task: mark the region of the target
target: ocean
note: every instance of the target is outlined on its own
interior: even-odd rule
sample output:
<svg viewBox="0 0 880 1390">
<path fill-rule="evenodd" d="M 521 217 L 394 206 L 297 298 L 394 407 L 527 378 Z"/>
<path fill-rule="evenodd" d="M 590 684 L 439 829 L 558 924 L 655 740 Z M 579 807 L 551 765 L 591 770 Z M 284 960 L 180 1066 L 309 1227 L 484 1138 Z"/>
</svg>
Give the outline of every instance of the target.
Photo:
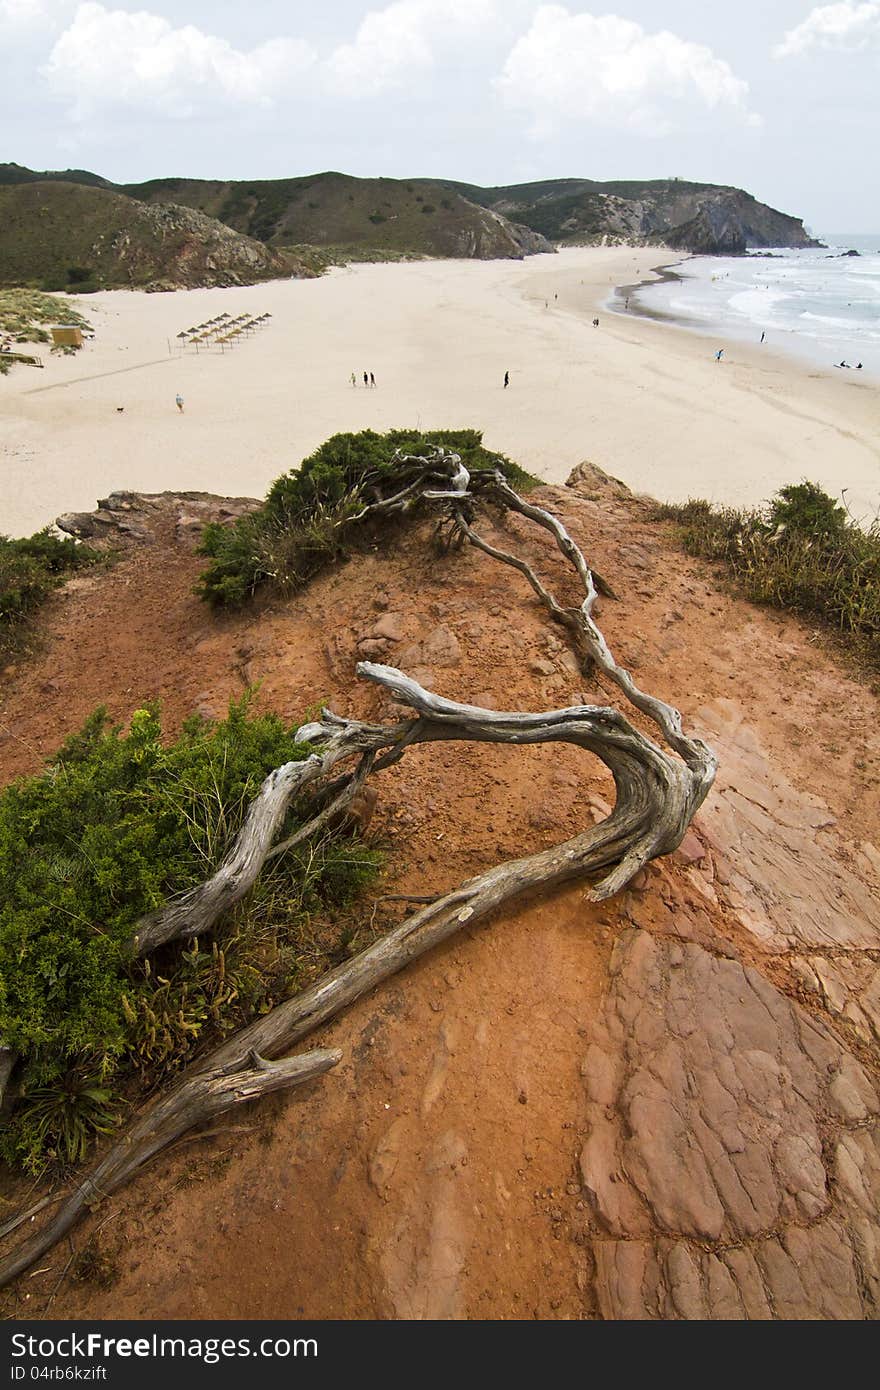
<svg viewBox="0 0 880 1390">
<path fill-rule="evenodd" d="M 817 366 L 857 371 L 875 379 L 880 378 L 880 235 L 836 233 L 819 236 L 826 247 L 806 250 L 777 249 L 770 254 L 753 252 L 743 257 L 696 257 L 668 266 L 672 273 L 658 283 L 619 289 L 609 307 L 619 311 L 628 298 L 629 311 L 667 319 L 711 337 L 717 349 L 737 341 L 760 345 L 762 332 L 766 348 L 793 354 Z M 845 255 L 850 249 L 860 252 L 858 256 Z"/>
</svg>

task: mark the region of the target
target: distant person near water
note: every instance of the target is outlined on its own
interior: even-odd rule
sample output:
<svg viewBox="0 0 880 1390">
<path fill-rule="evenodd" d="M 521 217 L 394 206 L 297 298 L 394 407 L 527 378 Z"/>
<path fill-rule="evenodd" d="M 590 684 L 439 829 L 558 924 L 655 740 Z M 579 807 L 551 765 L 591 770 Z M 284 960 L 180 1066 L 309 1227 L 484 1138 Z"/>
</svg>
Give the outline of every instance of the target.
<svg viewBox="0 0 880 1390">
<path fill-rule="evenodd" d="M 716 362 L 721 362 L 724 350 L 723 348 L 718 350 L 715 354 L 715 358 Z"/>
<path fill-rule="evenodd" d="M 594 327 L 598 327 L 599 325 L 599 319 L 600 318 L 596 317 L 592 320 L 592 323 Z"/>
<path fill-rule="evenodd" d="M 363 382 L 365 387 L 369 386 L 368 374 L 365 370 L 363 373 Z"/>
<path fill-rule="evenodd" d="M 369 375 L 370 381 L 370 385 L 373 389 L 376 384 L 374 375 L 371 371 Z"/>
<path fill-rule="evenodd" d="M 352 387 L 357 387 L 357 380 L 355 372 L 352 372 L 350 379 Z"/>
<path fill-rule="evenodd" d="M 505 370 L 503 386 L 506 390 L 509 385 L 509 372 Z"/>
<path fill-rule="evenodd" d="M 184 406 L 184 400 L 181 394 L 178 393 L 175 398 L 175 402 L 179 412 L 183 414 Z"/>
<path fill-rule="evenodd" d="M 763 330 L 761 335 L 760 342 L 762 344 L 763 344 L 765 340 L 765 333 Z"/>
</svg>

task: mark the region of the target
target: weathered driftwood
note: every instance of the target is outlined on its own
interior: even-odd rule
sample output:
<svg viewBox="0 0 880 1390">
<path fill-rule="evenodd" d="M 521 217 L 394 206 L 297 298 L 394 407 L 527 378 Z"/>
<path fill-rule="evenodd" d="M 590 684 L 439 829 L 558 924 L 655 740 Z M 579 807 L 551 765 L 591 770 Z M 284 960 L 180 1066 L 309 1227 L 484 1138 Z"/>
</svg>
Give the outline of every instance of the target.
<svg viewBox="0 0 880 1390">
<path fill-rule="evenodd" d="M 196 1126 L 200 1126 L 233 1107 L 275 1091 L 292 1089 L 322 1074 L 338 1063 L 342 1053 L 330 1050 L 317 1050 L 272 1063 L 252 1052 L 243 1065 L 232 1070 L 215 1067 L 199 1070 L 143 1111 L 123 1137 L 65 1199 L 55 1216 L 0 1262 L 0 1287 L 18 1276 L 58 1242 L 86 1212 L 127 1182 L 149 1159 Z"/>
<path fill-rule="evenodd" d="M 297 740 L 317 745 L 305 761 L 283 765 L 266 779 L 228 856 L 210 879 L 137 924 L 131 948 L 139 956 L 169 940 L 203 933 L 250 890 L 264 862 L 312 835 L 348 804 L 369 775 L 399 760 L 411 744 L 459 740 L 525 745 L 567 742 L 597 756 L 611 771 L 617 792 L 611 816 L 562 844 L 490 869 L 428 904 L 352 959 L 249 1025 L 191 1067 L 166 1095 L 146 1107 L 121 1139 L 62 1204 L 53 1220 L 0 1263 L 0 1285 L 11 1280 L 47 1251 L 99 1197 L 117 1189 L 163 1147 L 235 1103 L 290 1085 L 328 1069 L 339 1057 L 326 1052 L 270 1063 L 364 994 L 449 937 L 531 888 L 547 889 L 578 876 L 592 879 L 591 896 L 599 901 L 620 890 L 646 862 L 675 848 L 712 784 L 717 760 L 705 743 L 684 734 L 679 711 L 639 689 L 628 672 L 618 666 L 592 616 L 597 586 L 583 555 L 554 515 L 519 498 L 500 473 L 486 472 L 471 479 L 456 455 L 437 454 L 428 459 L 401 459 L 397 473 L 377 475 L 363 491 L 370 497 L 357 519 L 403 512 L 420 504 L 434 505 L 460 538 L 521 572 L 552 617 L 566 628 L 580 657 L 616 686 L 636 709 L 655 724 L 672 753 L 659 746 L 614 708 L 589 704 L 531 714 L 491 711 L 443 699 L 393 668 L 361 662 L 358 674 L 377 683 L 414 712 L 414 719 L 391 725 L 373 725 L 330 714 L 298 731 Z M 583 586 L 584 599 L 578 608 L 562 607 L 526 562 L 489 544 L 473 528 L 475 493 L 490 497 L 549 531 Z M 274 844 L 292 801 L 310 794 L 316 814 L 293 835 Z M 356 758 L 356 770 L 338 773 L 338 764 Z"/>
</svg>

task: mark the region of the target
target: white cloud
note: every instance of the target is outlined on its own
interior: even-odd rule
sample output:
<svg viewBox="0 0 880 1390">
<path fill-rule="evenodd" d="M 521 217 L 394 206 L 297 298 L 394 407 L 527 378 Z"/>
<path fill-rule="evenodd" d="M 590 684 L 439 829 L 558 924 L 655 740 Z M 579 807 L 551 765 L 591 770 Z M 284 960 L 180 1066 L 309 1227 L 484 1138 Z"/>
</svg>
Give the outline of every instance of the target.
<svg viewBox="0 0 880 1390">
<path fill-rule="evenodd" d="M 786 57 L 798 55 L 815 48 L 857 51 L 872 45 L 880 45 L 880 4 L 875 0 L 867 0 L 863 3 L 850 3 L 844 2 L 813 8 L 802 23 L 786 33 L 783 40 L 774 50 L 775 57 Z"/>
<path fill-rule="evenodd" d="M 299 39 L 274 38 L 247 52 L 236 50 L 227 40 L 205 33 L 191 25 L 175 28 L 167 19 L 151 13 L 110 10 L 98 3 L 80 4 L 70 26 L 58 37 L 43 71 L 53 95 L 70 100 L 74 117 L 82 120 L 113 107 L 132 107 L 174 117 L 188 117 L 221 103 L 267 104 L 287 83 L 299 79 L 316 61 L 312 47 Z"/>
<path fill-rule="evenodd" d="M 640 25 L 615 15 L 573 14 L 560 5 L 544 5 L 535 12 L 531 27 L 515 44 L 495 85 L 507 104 L 533 113 L 533 136 L 550 136 L 560 125 L 572 121 L 588 121 L 660 136 L 709 112 L 726 112 L 755 125 L 761 120 L 747 111 L 748 83 L 736 77 L 729 65 L 705 46 L 682 39 L 669 31 L 646 32 Z"/>
<path fill-rule="evenodd" d="M 91 0 L 80 4 L 68 28 L 59 36 L 42 71 L 54 96 L 68 101 L 74 120 L 86 121 L 109 108 L 122 107 L 177 117 L 191 116 L 225 101 L 266 105 L 285 95 L 301 94 L 302 79 L 308 74 L 310 95 L 350 100 L 420 83 L 431 70 L 455 62 L 465 44 L 470 50 L 480 36 L 504 36 L 511 11 L 522 10 L 522 0 L 400 0 L 366 14 L 351 42 L 338 45 L 321 61 L 311 45 L 294 37 L 277 37 L 246 52 L 237 50 L 226 40 L 190 25 L 175 27 L 159 14 L 112 9 Z M 0 6 L 59 7 L 70 0 L 0 0 Z"/>
<path fill-rule="evenodd" d="M 447 57 L 463 44 L 489 32 L 501 22 L 502 6 L 497 0 L 397 0 L 384 9 L 370 11 L 363 20 L 352 42 L 337 47 L 327 60 L 326 75 L 332 85 L 350 97 L 369 95 L 417 80 L 435 66 L 439 57 Z"/>
</svg>

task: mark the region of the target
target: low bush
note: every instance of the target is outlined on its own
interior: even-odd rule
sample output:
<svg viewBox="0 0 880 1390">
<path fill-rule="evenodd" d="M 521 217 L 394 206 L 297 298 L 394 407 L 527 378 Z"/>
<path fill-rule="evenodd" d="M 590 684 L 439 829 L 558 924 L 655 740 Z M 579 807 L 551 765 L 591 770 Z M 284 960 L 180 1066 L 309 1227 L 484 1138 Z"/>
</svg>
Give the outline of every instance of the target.
<svg viewBox="0 0 880 1390">
<path fill-rule="evenodd" d="M 0 537 L 0 656 L 13 650 L 19 643 L 27 622 L 52 591 L 71 573 L 96 563 L 104 557 L 98 552 L 71 539 L 57 539 L 47 528 L 29 538 L 15 539 Z"/>
<path fill-rule="evenodd" d="M 459 454 L 467 468 L 500 468 L 513 487 L 527 491 L 537 481 L 512 462 L 483 448 L 481 432 L 473 430 L 442 430 L 423 433 L 397 429 L 381 435 L 370 430 L 332 436 L 297 468 L 281 476 L 272 486 L 262 507 L 230 525 L 213 524 L 206 528 L 201 550 L 212 562 L 201 577 L 197 592 L 214 606 L 237 606 L 249 600 L 262 586 L 270 585 L 282 592 L 292 592 L 308 581 L 314 574 L 346 553 L 355 540 L 354 528 L 347 524 L 363 505 L 359 490 L 366 474 L 390 469 L 395 453 L 420 454 L 438 444 Z"/>
<path fill-rule="evenodd" d="M 749 599 L 823 620 L 842 636 L 850 648 L 873 668 L 880 671 L 880 526 L 875 522 L 866 530 L 849 519 L 845 509 L 815 484 L 808 481 L 784 487 L 765 508 L 754 510 L 720 509 L 701 499 L 679 506 L 667 505 L 658 509 L 658 518 L 674 520 L 687 553 L 725 562 L 732 574 L 737 588 Z"/>
<path fill-rule="evenodd" d="M 127 732 L 110 726 L 104 710 L 95 711 L 79 733 L 68 739 L 42 775 L 19 780 L 0 793 L 0 1042 L 22 1058 L 15 1075 L 17 1098 L 0 1140 L 0 1155 L 36 1173 L 49 1161 L 78 1162 L 92 1138 L 111 1127 L 124 1099 L 178 1067 L 198 1049 L 270 1008 L 326 962 L 339 943 L 323 939 L 315 923 L 329 907 L 347 903 L 377 871 L 378 853 L 345 836 L 315 840 L 273 860 L 250 895 L 206 941 L 168 945 L 144 962 L 130 959 L 133 924 L 172 895 L 202 881 L 221 861 L 243 821 L 249 803 L 272 767 L 310 754 L 278 716 L 253 714 L 246 696 L 216 725 L 193 718 L 174 742 L 165 742 L 156 708 L 137 711 Z M 294 808 L 284 829 L 288 834 L 298 824 Z"/>
</svg>

